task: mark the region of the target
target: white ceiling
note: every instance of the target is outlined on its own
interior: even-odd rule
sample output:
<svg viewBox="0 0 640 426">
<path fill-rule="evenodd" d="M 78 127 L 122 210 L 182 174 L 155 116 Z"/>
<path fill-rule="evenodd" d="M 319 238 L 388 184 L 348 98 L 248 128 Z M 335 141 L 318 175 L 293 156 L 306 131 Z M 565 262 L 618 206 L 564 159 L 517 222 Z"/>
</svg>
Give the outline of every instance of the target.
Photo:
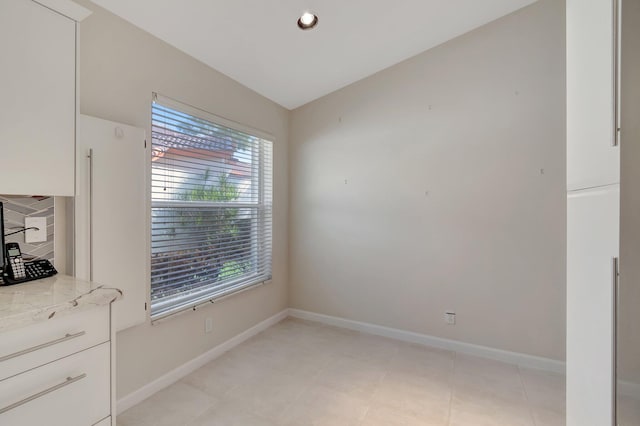
<svg viewBox="0 0 640 426">
<path fill-rule="evenodd" d="M 96 3 L 286 108 L 293 109 L 525 6 L 537 0 L 165 0 L 91 0 Z M 313 31 L 298 30 L 296 21 L 304 10 L 311 10 L 319 16 L 319 24 Z"/>
</svg>

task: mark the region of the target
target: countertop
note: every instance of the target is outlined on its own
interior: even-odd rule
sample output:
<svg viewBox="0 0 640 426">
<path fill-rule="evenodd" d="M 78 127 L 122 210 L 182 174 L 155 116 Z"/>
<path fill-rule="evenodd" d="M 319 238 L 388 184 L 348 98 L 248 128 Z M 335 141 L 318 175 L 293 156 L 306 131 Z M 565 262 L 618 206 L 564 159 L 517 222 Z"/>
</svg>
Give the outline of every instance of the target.
<svg viewBox="0 0 640 426">
<path fill-rule="evenodd" d="M 105 286 L 66 275 L 58 274 L 52 277 L 8 286 L 0 286 L 0 332 L 25 326 L 37 322 L 44 321 L 71 313 L 89 309 L 96 306 L 109 304 L 121 297 L 122 293 L 119 289 Z"/>
</svg>

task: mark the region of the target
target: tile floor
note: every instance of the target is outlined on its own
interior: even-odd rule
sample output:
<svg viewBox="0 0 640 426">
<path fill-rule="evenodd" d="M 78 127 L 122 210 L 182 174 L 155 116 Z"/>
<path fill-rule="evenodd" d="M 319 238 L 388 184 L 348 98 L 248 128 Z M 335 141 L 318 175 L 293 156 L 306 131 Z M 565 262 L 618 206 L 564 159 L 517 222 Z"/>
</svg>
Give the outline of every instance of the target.
<svg viewBox="0 0 640 426">
<path fill-rule="evenodd" d="M 545 426 L 564 425 L 565 384 L 563 375 L 521 368 L 513 365 L 442 350 L 425 347 L 305 321 L 289 318 L 254 337 L 176 383 L 123 413 L 118 419 L 118 426 L 185 426 L 207 425 L 242 426 L 305 425 L 340 426 L 344 425 L 391 426 L 486 426 L 493 425 L 516 426 Z"/>
</svg>

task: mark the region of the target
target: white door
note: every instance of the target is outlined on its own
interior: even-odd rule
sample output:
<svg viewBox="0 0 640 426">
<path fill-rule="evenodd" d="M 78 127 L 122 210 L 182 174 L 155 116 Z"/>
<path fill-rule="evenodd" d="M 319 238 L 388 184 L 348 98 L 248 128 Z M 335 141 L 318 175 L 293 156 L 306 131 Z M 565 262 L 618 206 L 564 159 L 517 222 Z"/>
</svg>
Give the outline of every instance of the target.
<svg viewBox="0 0 640 426">
<path fill-rule="evenodd" d="M 567 351 L 566 356 L 567 376 L 567 426 L 603 426 L 612 424 L 613 358 L 613 259 L 618 257 L 619 223 L 619 184 L 605 187 L 568 193 L 567 218 Z"/>
<path fill-rule="evenodd" d="M 123 290 L 123 298 L 114 304 L 114 321 L 117 331 L 144 322 L 146 318 L 146 306 L 149 283 L 148 275 L 149 251 L 148 241 L 147 172 L 147 151 L 145 147 L 145 130 L 80 114 L 78 123 L 76 196 L 75 203 L 76 239 L 75 252 L 75 276 Z"/>
</svg>

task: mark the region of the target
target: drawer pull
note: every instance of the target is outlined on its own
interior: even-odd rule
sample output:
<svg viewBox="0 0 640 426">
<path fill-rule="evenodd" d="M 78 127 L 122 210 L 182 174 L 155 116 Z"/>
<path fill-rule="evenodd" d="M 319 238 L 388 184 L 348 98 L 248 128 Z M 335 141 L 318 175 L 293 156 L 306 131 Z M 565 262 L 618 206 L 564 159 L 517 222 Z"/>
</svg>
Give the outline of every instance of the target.
<svg viewBox="0 0 640 426">
<path fill-rule="evenodd" d="M 86 334 L 85 330 L 74 334 L 67 334 L 60 338 L 29 348 L 23 350 L 15 353 L 0 357 L 0 362 L 9 360 L 10 359 L 36 351 L 40 349 L 60 343 L 82 336 Z"/>
<path fill-rule="evenodd" d="M 75 377 L 69 377 L 63 382 L 30 396 L 10 405 L 0 409 L 0 415 L 43 396 L 50 393 L 69 385 L 82 379 L 86 377 L 86 372 L 80 375 Z"/>
</svg>

